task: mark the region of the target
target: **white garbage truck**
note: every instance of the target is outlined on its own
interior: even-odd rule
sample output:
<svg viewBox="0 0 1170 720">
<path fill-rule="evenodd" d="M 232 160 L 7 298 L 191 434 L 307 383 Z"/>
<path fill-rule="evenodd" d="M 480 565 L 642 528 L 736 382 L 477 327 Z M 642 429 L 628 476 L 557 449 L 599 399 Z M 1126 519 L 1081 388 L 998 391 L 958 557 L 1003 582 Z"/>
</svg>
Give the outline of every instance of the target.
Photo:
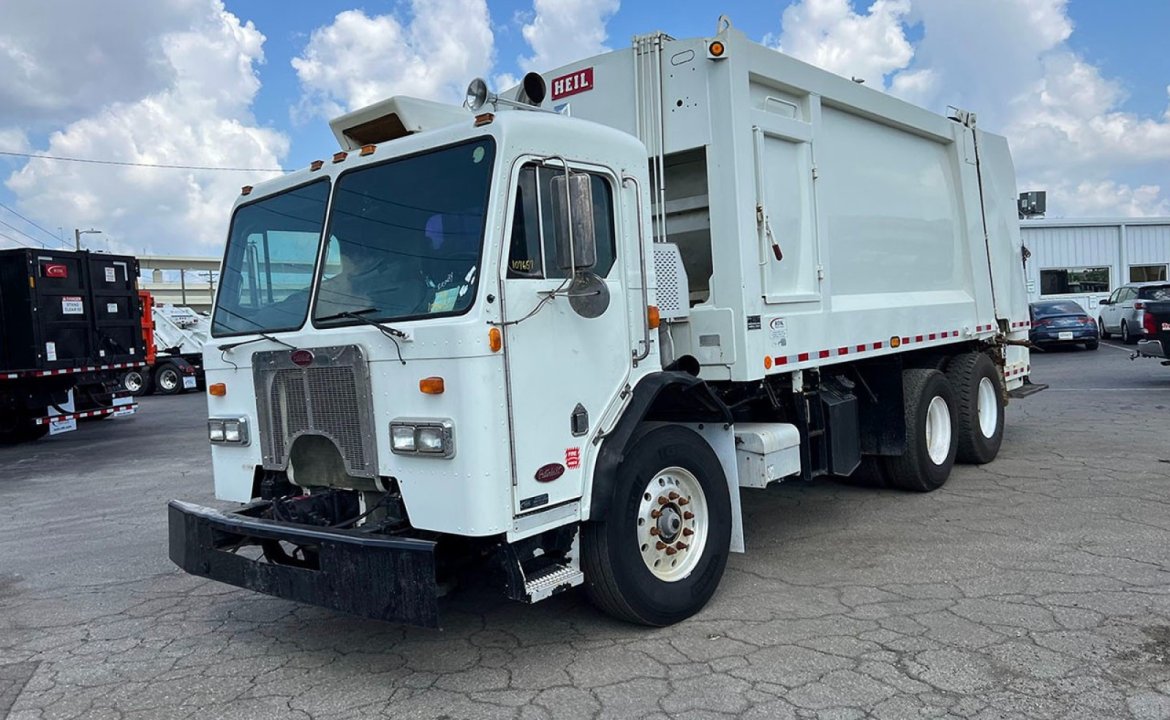
<svg viewBox="0 0 1170 720">
<path fill-rule="evenodd" d="M 169 507 L 171 559 L 188 572 L 280 597 L 396 622 L 436 627 L 440 597 L 469 572 L 495 578 L 506 596 L 531 603 L 582 584 L 594 604 L 620 619 L 661 627 L 697 613 L 715 593 L 730 553 L 745 551 L 740 509 L 774 483 L 853 475 L 906 491 L 930 492 L 944 485 L 955 463 L 989 463 L 1001 448 L 1007 398 L 1029 392 L 1028 315 L 1013 166 L 1005 139 L 979 129 L 970 111 L 937 115 L 753 43 L 723 18 L 714 37 L 677 40 L 659 32 L 636 38 L 631 46 L 537 75 L 499 96 L 474 80 L 463 108 L 397 96 L 332 120 L 341 150 L 309 167 L 243 190 L 233 211 L 205 361 L 215 496 L 243 505 L 230 513 L 173 500 Z"/>
</svg>

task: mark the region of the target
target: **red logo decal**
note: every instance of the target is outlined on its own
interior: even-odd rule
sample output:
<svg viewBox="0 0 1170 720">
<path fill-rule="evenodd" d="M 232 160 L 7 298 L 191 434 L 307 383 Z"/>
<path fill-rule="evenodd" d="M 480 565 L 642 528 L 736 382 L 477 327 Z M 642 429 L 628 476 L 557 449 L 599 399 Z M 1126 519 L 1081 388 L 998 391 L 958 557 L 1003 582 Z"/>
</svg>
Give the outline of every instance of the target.
<svg viewBox="0 0 1170 720">
<path fill-rule="evenodd" d="M 304 349 L 299 349 L 291 351 L 290 355 L 290 360 L 296 365 L 300 367 L 307 367 L 313 363 L 314 355 L 311 351 Z"/>
<path fill-rule="evenodd" d="M 551 100 L 556 100 L 593 89 L 594 85 L 593 67 L 577 71 L 555 78 L 551 81 Z"/>
<path fill-rule="evenodd" d="M 580 452 L 580 448 L 567 448 L 565 452 L 565 464 L 568 469 L 578 469 L 581 463 Z"/>
<path fill-rule="evenodd" d="M 551 463 L 541 467 L 536 471 L 535 476 L 536 481 L 541 482 L 550 482 L 557 479 L 563 475 L 565 471 L 565 467 L 558 463 Z"/>
<path fill-rule="evenodd" d="M 68 278 L 68 268 L 66 264 L 46 263 L 42 265 L 42 276 L 49 278 Z"/>
</svg>

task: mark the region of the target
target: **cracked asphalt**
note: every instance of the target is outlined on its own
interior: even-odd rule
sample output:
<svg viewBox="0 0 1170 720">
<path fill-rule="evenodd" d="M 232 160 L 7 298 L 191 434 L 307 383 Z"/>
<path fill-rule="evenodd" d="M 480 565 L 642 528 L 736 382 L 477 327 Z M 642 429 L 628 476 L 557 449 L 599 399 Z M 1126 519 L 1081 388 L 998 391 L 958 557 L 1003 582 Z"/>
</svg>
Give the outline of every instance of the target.
<svg viewBox="0 0 1170 720">
<path fill-rule="evenodd" d="M 1000 459 L 985 467 L 959 466 L 940 492 L 916 495 L 829 482 L 786 484 L 743 493 L 748 553 L 732 557 L 720 590 L 702 614 L 673 628 L 647 629 L 611 621 L 573 592 L 531 607 L 499 599 L 487 588 L 462 589 L 445 603 L 443 632 L 398 627 L 289 603 L 184 575 L 166 559 L 166 500 L 173 497 L 214 505 L 201 397 L 146 398 L 137 417 L 84 424 L 78 432 L 0 451 L 0 715 L 17 720 L 52 718 L 641 718 L 1170 718 L 1170 370 L 1150 360 L 1130 362 L 1121 347 L 1104 343 L 1099 350 L 1034 354 L 1034 378 L 1053 388 L 1012 405 Z"/>
</svg>

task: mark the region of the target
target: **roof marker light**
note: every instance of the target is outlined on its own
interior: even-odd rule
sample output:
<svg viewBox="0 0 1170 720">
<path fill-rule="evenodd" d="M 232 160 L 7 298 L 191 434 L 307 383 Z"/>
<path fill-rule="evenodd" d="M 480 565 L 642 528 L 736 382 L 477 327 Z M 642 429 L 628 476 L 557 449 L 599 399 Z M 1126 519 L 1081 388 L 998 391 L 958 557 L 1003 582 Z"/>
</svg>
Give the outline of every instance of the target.
<svg viewBox="0 0 1170 720">
<path fill-rule="evenodd" d="M 250 194 L 253 190 L 253 186 L 249 185 L 241 187 L 241 195 L 245 196 Z"/>
<path fill-rule="evenodd" d="M 310 165 L 310 171 L 314 172 L 320 170 L 323 166 L 323 160 L 313 160 Z"/>
<path fill-rule="evenodd" d="M 489 124 L 494 120 L 494 115 L 491 113 L 483 113 L 475 117 L 475 121 L 474 126 L 479 127 Z"/>
<path fill-rule="evenodd" d="M 365 156 L 374 154 L 377 146 L 374 144 L 367 144 L 362 146 L 360 152 L 360 156 Z"/>
<path fill-rule="evenodd" d="M 339 163 L 343 161 L 347 158 L 348 152 L 342 151 L 334 154 L 332 158 L 332 163 Z"/>
</svg>

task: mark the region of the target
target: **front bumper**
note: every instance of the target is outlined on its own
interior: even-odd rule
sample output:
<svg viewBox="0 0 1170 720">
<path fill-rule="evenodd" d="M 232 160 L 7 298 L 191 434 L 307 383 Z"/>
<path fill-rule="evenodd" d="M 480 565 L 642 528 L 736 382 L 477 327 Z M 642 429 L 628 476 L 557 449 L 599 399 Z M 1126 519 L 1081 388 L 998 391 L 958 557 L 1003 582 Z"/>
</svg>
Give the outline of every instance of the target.
<svg viewBox="0 0 1170 720">
<path fill-rule="evenodd" d="M 172 561 L 187 572 L 262 593 L 375 619 L 433 628 L 438 626 L 438 588 L 435 572 L 434 542 L 410 538 L 375 536 L 353 530 L 343 530 L 277 522 L 255 516 L 269 505 L 261 501 L 230 514 L 172 499 L 169 504 L 169 556 Z M 307 567 L 278 564 L 237 554 L 240 547 L 281 541 L 314 549 Z"/>
<path fill-rule="evenodd" d="M 1169 359 L 1166 354 L 1165 350 L 1160 340 L 1139 340 L 1137 344 L 1137 353 L 1142 356 Z"/>
</svg>

